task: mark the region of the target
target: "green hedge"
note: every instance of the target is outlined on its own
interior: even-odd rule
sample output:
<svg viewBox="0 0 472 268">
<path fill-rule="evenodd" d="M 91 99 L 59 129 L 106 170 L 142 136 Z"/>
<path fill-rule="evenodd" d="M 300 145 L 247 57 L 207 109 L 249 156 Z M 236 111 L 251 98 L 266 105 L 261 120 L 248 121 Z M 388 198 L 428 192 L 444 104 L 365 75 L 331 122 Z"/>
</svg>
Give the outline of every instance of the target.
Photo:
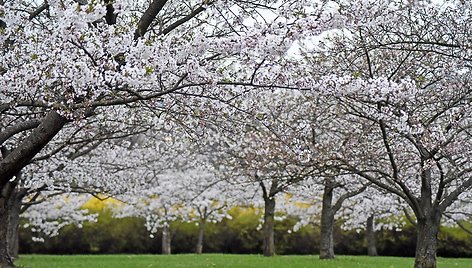
<svg viewBox="0 0 472 268">
<path fill-rule="evenodd" d="M 59 236 L 46 239 L 44 243 L 33 242 L 31 238 L 32 232 L 28 229 L 20 229 L 20 253 L 75 254 L 150 253 L 157 253 L 161 252 L 160 235 L 156 234 L 154 238 L 150 238 L 149 234 L 145 228 L 143 219 L 135 218 L 114 219 L 109 210 L 102 210 L 97 223 L 85 223 L 82 229 L 75 226 L 67 226 L 61 231 Z M 227 219 L 217 224 L 209 223 L 205 234 L 204 253 L 217 253 L 256 254 L 261 253 L 262 243 L 261 231 L 257 230 L 260 216 L 252 210 L 237 208 L 233 208 L 231 212 L 233 219 Z M 275 236 L 277 254 L 318 254 L 319 226 L 307 226 L 296 232 L 289 232 L 295 223 L 295 219 L 290 217 L 276 224 Z M 402 231 L 386 230 L 377 233 L 378 251 L 380 255 L 407 256 L 414 256 L 415 236 L 415 228 L 407 225 Z M 470 236 L 458 228 L 441 228 L 438 256 L 446 257 L 472 257 L 472 240 Z M 335 230 L 335 254 L 366 255 L 366 243 L 363 232 L 343 231 L 337 226 Z M 173 231 L 172 242 L 172 253 L 188 253 L 194 251 L 197 238 L 197 226 L 192 223 L 174 222 L 171 226 Z"/>
</svg>

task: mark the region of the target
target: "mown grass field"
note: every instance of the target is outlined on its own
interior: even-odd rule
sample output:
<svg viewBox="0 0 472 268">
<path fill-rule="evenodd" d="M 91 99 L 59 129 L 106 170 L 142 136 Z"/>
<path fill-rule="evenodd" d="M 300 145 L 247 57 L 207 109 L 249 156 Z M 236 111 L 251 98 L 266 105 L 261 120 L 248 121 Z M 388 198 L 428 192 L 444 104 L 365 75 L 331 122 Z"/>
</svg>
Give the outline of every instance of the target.
<svg viewBox="0 0 472 268">
<path fill-rule="evenodd" d="M 156 255 L 74 255 L 70 256 L 52 255 L 24 255 L 14 264 L 24 268 L 61 268 L 65 267 L 76 268 L 142 268 L 151 267 L 174 268 L 204 267 L 241 268 L 302 268 L 306 267 L 321 268 L 404 268 L 413 267 L 413 258 L 385 257 L 347 256 L 339 256 L 334 260 L 319 260 L 317 256 L 277 256 L 272 258 L 268 258 L 257 255 L 239 255 L 207 254 L 201 255 L 185 254 L 183 255 L 172 255 L 168 256 Z M 472 259 L 452 259 L 438 258 L 438 268 L 468 268 L 472 267 Z"/>
</svg>

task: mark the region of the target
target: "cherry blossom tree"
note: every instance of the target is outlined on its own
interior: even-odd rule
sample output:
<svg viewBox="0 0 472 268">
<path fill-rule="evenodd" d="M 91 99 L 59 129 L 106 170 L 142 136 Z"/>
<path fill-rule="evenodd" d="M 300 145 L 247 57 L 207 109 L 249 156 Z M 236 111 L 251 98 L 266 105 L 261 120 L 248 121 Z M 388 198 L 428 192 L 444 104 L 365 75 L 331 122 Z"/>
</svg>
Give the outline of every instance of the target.
<svg viewBox="0 0 472 268">
<path fill-rule="evenodd" d="M 204 243 L 204 233 L 208 222 L 216 223 L 221 221 L 226 218 L 231 218 L 227 211 L 234 206 L 246 204 L 255 194 L 247 187 L 241 187 L 241 185 L 233 184 L 223 178 L 224 174 L 219 173 L 214 167 L 210 166 L 201 171 L 193 170 L 188 170 L 186 175 L 178 180 L 179 186 L 180 198 L 184 204 L 190 208 L 189 214 L 185 216 L 185 220 L 189 222 L 195 222 L 198 226 L 197 244 L 194 252 L 202 255 Z"/>
<path fill-rule="evenodd" d="M 334 224 L 335 214 L 341 209 L 343 204 L 346 200 L 363 192 L 367 188 L 364 185 L 354 186 L 352 182 L 353 178 L 349 176 L 338 176 L 334 177 L 330 176 L 324 180 L 324 185 L 322 201 L 320 229 L 321 236 L 320 247 L 320 259 L 332 259 L 335 257 L 334 252 L 334 242 L 333 238 L 334 230 Z M 349 188 L 345 186 L 349 184 Z"/>
<path fill-rule="evenodd" d="M 171 254 L 171 241 L 172 233 L 170 227 L 170 223 L 180 218 L 189 213 L 189 208 L 169 189 L 174 189 L 174 182 L 170 180 L 164 181 L 160 180 L 159 185 L 151 188 L 144 189 L 140 189 L 139 196 L 135 194 L 131 195 L 120 196 L 120 199 L 124 200 L 128 204 L 123 207 L 119 207 L 117 213 L 117 217 L 127 217 L 132 216 L 145 218 L 145 225 L 147 229 L 151 234 L 150 236 L 154 238 L 154 233 L 161 231 L 162 235 L 162 254 Z"/>
<path fill-rule="evenodd" d="M 221 149 L 223 153 L 223 166 L 227 168 L 229 173 L 233 175 L 232 181 L 243 183 L 258 184 L 264 201 L 263 246 L 263 256 L 271 256 L 275 255 L 274 231 L 276 204 L 276 197 L 296 184 L 318 171 L 317 166 L 310 163 L 306 155 L 307 146 L 300 137 L 300 133 L 304 134 L 306 119 L 297 113 L 299 105 L 303 104 L 304 96 L 299 91 L 291 90 L 277 90 L 270 92 L 265 92 L 247 96 L 248 100 L 239 107 L 247 112 L 237 119 L 233 118 L 228 124 L 234 124 L 223 138 Z"/>
<path fill-rule="evenodd" d="M 340 218 L 342 222 L 341 227 L 346 230 L 354 230 L 358 231 L 365 230 L 367 243 L 367 252 L 369 256 L 377 256 L 377 250 L 375 232 L 384 229 L 401 229 L 406 223 L 404 219 L 405 215 L 406 205 L 401 202 L 398 197 L 388 192 L 377 187 L 368 187 L 365 191 L 347 200 Z"/>
<path fill-rule="evenodd" d="M 470 2 L 435 3 L 399 10 L 395 20 L 385 21 L 376 25 L 359 26 L 333 33 L 322 52 L 315 57 L 319 61 L 326 61 L 329 69 L 312 71 L 320 75 L 337 72 L 334 76 L 327 76 L 315 87 L 325 89 L 340 99 L 339 125 L 344 127 L 333 131 L 345 133 L 346 141 L 333 152 L 333 161 L 337 161 L 342 168 L 358 175 L 402 198 L 415 214 L 417 225 L 416 268 L 436 267 L 437 235 L 443 214 L 459 199 L 465 197 L 472 184 L 469 165 L 470 149 L 468 145 L 470 121 L 470 58 Z"/>
<path fill-rule="evenodd" d="M 293 227 L 296 231 L 302 226 L 312 223 L 316 223 L 320 225 L 320 259 L 335 259 L 333 233 L 334 231 L 335 219 L 342 218 L 342 211 L 345 206 L 346 201 L 364 192 L 367 187 L 362 181 L 358 181 L 351 175 L 332 175 L 324 174 L 327 176 L 321 179 L 317 178 L 307 179 L 295 187 L 289 189 L 290 197 L 285 203 L 284 207 L 287 214 L 293 215 L 299 217 L 299 222 Z"/>
</svg>

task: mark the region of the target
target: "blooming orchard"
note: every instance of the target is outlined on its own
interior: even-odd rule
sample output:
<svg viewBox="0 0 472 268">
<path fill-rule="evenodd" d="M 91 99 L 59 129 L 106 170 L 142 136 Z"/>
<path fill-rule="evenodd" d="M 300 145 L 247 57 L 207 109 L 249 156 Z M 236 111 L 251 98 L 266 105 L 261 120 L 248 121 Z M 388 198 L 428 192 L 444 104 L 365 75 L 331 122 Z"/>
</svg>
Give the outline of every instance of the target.
<svg viewBox="0 0 472 268">
<path fill-rule="evenodd" d="M 180 1 L 164 0 L 142 1 L 46 1 L 0 1 L 0 43 L 2 50 L 0 61 L 0 189 L 0 237 L 7 237 L 9 199 L 16 187 L 77 189 L 132 194 L 134 185 L 142 186 L 165 174 L 173 174 L 191 153 L 154 157 L 152 152 L 176 141 L 189 151 L 194 148 L 188 141 L 178 141 L 176 127 L 197 137 L 212 136 L 203 143 L 213 148 L 222 144 L 224 154 L 232 156 L 225 165 L 226 170 L 238 171 L 240 177 L 262 178 L 260 184 L 268 199 L 273 197 L 271 188 L 280 191 L 307 176 L 319 172 L 342 172 L 356 174 L 354 186 L 360 177 L 401 198 L 415 214 L 418 228 L 416 268 L 435 268 L 436 236 L 443 213 L 460 216 L 457 199 L 467 199 L 471 188 L 469 135 L 470 119 L 471 3 L 467 1 L 430 2 L 426 1 L 237 1 Z M 0 267 L 12 266 L 7 250 L 9 239 L 0 239 Z M 297 56 L 286 53 L 296 41 L 304 50 Z M 230 139 L 216 129 L 232 130 L 240 140 Z M 304 45 L 325 32 L 318 45 Z M 158 186 L 155 195 L 163 195 Z M 261 89 L 273 89 L 267 94 Z"/>
</svg>

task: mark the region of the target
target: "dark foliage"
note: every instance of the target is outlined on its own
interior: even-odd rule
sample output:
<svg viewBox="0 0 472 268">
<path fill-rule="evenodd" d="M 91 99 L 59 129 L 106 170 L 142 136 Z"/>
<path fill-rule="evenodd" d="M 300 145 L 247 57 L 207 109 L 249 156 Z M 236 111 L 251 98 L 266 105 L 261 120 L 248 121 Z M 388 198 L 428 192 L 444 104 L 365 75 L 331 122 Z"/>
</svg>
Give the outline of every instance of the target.
<svg viewBox="0 0 472 268">
<path fill-rule="evenodd" d="M 100 215 L 98 223 L 86 223 L 82 229 L 75 226 L 68 226 L 64 228 L 59 236 L 46 239 L 44 243 L 33 242 L 31 238 L 32 234 L 29 229 L 20 229 L 20 253 L 67 254 L 149 253 L 154 254 L 161 252 L 160 234 L 156 234 L 154 238 L 150 237 L 144 226 L 144 220 L 136 218 L 113 219 L 108 211 L 103 211 Z M 243 213 L 236 211 L 232 220 L 225 220 L 219 223 L 208 223 L 204 241 L 204 253 L 260 254 L 262 250 L 262 233 L 256 229 L 259 224 L 259 215 L 252 213 Z M 296 232 L 289 232 L 297 220 L 289 217 L 283 221 L 276 223 L 276 251 L 278 255 L 289 254 L 319 254 L 319 228 L 315 226 L 307 226 Z M 402 231 L 390 230 L 384 230 L 376 234 L 379 255 L 402 256 L 414 256 L 416 239 L 414 226 L 407 226 Z M 444 257 L 472 257 L 472 241 L 468 235 L 458 229 L 452 228 L 443 228 L 440 233 L 438 255 Z M 335 253 L 342 255 L 366 255 L 367 249 L 364 232 L 344 231 L 337 226 L 335 230 Z M 192 223 L 185 223 L 175 222 L 171 225 L 172 233 L 172 253 L 193 253 L 196 245 L 198 227 Z"/>
</svg>

